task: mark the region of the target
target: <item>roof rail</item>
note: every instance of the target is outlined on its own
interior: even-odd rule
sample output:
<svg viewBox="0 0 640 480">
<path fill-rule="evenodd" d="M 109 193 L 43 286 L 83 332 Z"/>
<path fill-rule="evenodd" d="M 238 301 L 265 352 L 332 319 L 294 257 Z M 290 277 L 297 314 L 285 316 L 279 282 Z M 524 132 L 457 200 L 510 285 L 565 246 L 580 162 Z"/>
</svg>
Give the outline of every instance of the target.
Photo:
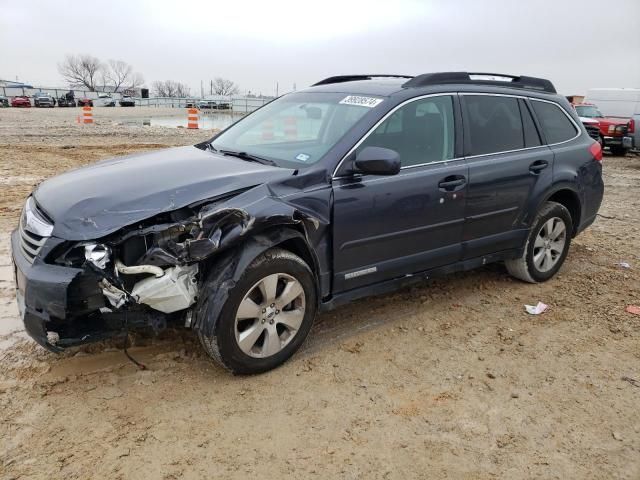
<svg viewBox="0 0 640 480">
<path fill-rule="evenodd" d="M 358 74 L 354 75 L 346 75 L 334 76 L 326 78 L 312 85 L 313 86 L 317 86 L 338 83 L 353 81 L 364 80 L 370 80 L 373 78 L 383 77 L 392 78 L 406 78 L 410 79 L 414 77 L 405 75 L 384 74 Z"/>
<path fill-rule="evenodd" d="M 418 87 L 430 85 L 445 84 L 473 84 L 505 86 L 537 90 L 552 93 L 557 93 L 555 88 L 551 81 L 540 78 L 524 76 L 515 76 L 506 74 L 490 73 L 454 72 L 441 72 L 424 74 L 414 77 L 402 86 L 406 88 Z M 483 78 L 471 78 L 473 77 L 485 77 Z"/>
</svg>

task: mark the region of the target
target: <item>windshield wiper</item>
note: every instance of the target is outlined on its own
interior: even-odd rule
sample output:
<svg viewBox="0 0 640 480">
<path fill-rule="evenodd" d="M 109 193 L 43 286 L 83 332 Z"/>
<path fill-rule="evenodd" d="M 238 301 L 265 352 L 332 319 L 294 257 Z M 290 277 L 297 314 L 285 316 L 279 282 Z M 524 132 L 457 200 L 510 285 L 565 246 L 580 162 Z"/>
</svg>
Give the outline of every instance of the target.
<svg viewBox="0 0 640 480">
<path fill-rule="evenodd" d="M 266 165 L 274 166 L 278 166 L 276 162 L 272 161 L 272 160 L 250 154 L 246 152 L 238 152 L 227 150 L 219 150 L 219 152 L 225 155 L 232 156 L 248 161 L 250 161 Z"/>
</svg>

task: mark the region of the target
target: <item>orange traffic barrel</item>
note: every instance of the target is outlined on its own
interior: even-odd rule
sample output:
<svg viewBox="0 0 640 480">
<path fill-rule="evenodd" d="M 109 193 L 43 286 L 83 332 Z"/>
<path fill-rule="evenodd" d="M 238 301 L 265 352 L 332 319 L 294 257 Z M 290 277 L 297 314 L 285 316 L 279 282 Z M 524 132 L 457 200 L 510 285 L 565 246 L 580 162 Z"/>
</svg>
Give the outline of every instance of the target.
<svg viewBox="0 0 640 480">
<path fill-rule="evenodd" d="M 284 132 L 285 138 L 290 139 L 297 139 L 298 135 L 297 126 L 297 118 L 293 116 L 288 116 L 283 119 L 284 121 Z"/>
<path fill-rule="evenodd" d="M 83 108 L 82 106 L 83 114 L 83 119 L 82 117 L 83 124 L 92 124 L 94 123 L 93 118 L 92 107 L 90 106 L 84 106 Z"/>
<path fill-rule="evenodd" d="M 187 129 L 199 129 L 198 120 L 198 110 L 195 108 L 191 108 L 187 109 L 188 119 Z"/>
<path fill-rule="evenodd" d="M 274 138 L 274 125 L 272 121 L 265 121 L 262 125 L 262 135 L 261 135 L 263 140 L 273 140 Z"/>
</svg>

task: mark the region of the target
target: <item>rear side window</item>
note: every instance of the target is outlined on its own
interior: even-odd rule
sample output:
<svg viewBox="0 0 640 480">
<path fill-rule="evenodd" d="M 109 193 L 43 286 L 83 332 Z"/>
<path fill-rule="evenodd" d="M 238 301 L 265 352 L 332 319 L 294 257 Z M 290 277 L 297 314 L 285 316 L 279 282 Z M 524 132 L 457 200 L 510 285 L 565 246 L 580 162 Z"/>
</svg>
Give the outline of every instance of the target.
<svg viewBox="0 0 640 480">
<path fill-rule="evenodd" d="M 531 101 L 536 115 L 541 125 L 548 144 L 560 143 L 574 138 L 578 132 L 576 128 L 562 109 L 558 105 L 551 103 L 534 100 Z"/>
<path fill-rule="evenodd" d="M 524 148 L 524 134 L 519 105 L 517 98 L 485 95 L 464 95 L 465 121 L 468 126 L 470 155 L 478 155 L 510 151 Z"/>
</svg>

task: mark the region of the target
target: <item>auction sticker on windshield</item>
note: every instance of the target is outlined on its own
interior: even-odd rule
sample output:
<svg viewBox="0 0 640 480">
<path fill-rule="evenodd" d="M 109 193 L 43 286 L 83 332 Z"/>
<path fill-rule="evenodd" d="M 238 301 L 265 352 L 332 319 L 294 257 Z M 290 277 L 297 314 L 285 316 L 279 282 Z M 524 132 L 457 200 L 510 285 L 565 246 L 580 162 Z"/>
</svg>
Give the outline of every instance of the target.
<svg viewBox="0 0 640 480">
<path fill-rule="evenodd" d="M 349 95 L 339 102 L 341 104 L 361 106 L 371 108 L 375 107 L 383 101 L 383 99 L 372 97 Z"/>
</svg>

